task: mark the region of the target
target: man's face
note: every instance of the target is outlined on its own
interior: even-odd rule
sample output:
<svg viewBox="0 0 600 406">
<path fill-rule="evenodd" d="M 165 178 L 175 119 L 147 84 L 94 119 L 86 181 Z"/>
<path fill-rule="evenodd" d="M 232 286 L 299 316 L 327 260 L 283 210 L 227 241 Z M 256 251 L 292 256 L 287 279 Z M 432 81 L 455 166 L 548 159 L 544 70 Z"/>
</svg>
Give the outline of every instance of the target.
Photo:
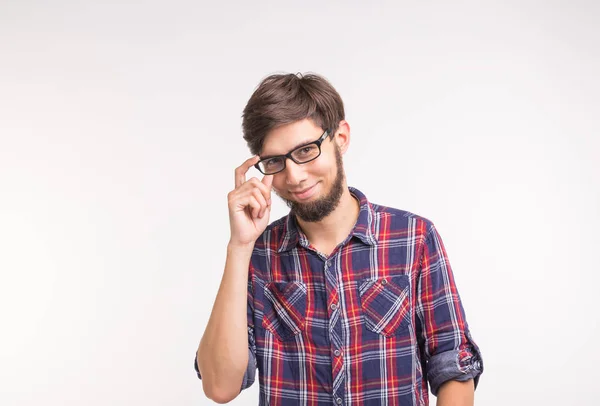
<svg viewBox="0 0 600 406">
<path fill-rule="evenodd" d="M 293 214 L 308 222 L 318 222 L 328 215 L 337 207 L 345 186 L 345 179 L 341 152 L 335 141 L 327 137 L 321 145 L 321 154 L 316 160 L 303 164 L 297 164 L 290 159 L 286 159 L 286 168 L 273 176 L 273 190 L 290 208 Z M 301 145 L 316 141 L 322 135 L 324 130 L 308 119 L 297 122 L 280 127 L 270 132 L 264 140 L 261 156 L 267 156 L 285 154 Z"/>
</svg>

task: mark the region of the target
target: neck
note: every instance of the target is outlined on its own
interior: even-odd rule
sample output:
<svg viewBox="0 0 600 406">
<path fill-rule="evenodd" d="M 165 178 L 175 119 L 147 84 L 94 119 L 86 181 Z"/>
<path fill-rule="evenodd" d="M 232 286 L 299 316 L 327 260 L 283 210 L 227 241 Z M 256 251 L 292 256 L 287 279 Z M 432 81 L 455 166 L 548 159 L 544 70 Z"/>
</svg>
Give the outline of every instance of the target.
<svg viewBox="0 0 600 406">
<path fill-rule="evenodd" d="M 338 205 L 333 212 L 319 222 L 307 222 L 296 216 L 296 220 L 299 226 L 306 236 L 311 244 L 315 245 L 336 246 L 348 236 L 354 227 L 358 218 L 360 207 L 358 200 L 352 196 L 347 186 L 344 181 L 344 189 Z"/>
</svg>

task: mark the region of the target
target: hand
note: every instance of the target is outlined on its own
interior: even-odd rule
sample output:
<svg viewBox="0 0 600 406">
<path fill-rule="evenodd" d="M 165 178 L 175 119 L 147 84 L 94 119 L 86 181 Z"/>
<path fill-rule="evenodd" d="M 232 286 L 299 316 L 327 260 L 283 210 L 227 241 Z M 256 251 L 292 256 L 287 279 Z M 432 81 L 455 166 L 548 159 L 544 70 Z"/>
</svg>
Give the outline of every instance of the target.
<svg viewBox="0 0 600 406">
<path fill-rule="evenodd" d="M 231 233 L 230 244 L 237 245 L 249 245 L 253 244 L 266 228 L 269 223 L 271 204 L 271 192 L 273 175 L 265 175 L 261 181 L 254 177 L 246 181 L 246 174 L 249 169 L 261 159 L 257 155 L 246 161 L 235 170 L 235 189 L 228 194 L 228 203 Z"/>
</svg>

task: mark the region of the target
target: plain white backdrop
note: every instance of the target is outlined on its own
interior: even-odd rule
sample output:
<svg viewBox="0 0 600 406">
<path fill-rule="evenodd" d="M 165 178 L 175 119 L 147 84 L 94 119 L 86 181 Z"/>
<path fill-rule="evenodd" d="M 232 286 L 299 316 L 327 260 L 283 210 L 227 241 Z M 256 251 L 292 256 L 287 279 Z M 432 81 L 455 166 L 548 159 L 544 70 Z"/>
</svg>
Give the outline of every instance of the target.
<svg viewBox="0 0 600 406">
<path fill-rule="evenodd" d="M 362 190 L 374 202 L 414 212 L 433 221 L 442 235 L 475 340 L 482 349 L 485 367 L 476 396 L 476 405 L 598 405 L 597 389 L 600 334 L 597 295 L 599 279 L 600 180 L 600 4 L 594 1 L 274 2 L 128 1 L 4 1 L 0 2 L 0 404 L 8 406 L 63 405 L 209 405 L 193 369 L 194 353 L 206 325 L 222 274 L 229 231 L 226 196 L 233 187 L 234 169 L 250 156 L 241 133 L 241 111 L 260 79 L 274 72 L 316 72 L 328 78 L 344 99 L 352 140 L 344 162 L 350 184 Z M 257 405 L 258 381 L 230 404 Z M 288 208 L 276 197 L 272 221 L 286 214 Z"/>
</svg>

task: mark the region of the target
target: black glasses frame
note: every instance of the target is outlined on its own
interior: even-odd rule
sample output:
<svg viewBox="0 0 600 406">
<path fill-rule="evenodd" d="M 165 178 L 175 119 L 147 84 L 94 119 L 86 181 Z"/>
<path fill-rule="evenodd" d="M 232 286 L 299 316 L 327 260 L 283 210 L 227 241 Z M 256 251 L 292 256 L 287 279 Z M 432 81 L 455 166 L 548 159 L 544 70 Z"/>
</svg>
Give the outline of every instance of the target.
<svg viewBox="0 0 600 406">
<path fill-rule="evenodd" d="M 325 140 L 329 134 L 331 130 L 327 129 L 318 140 L 302 145 L 298 147 L 286 154 L 273 156 L 263 159 L 259 160 L 254 166 L 262 173 L 266 175 L 273 175 L 282 171 L 285 170 L 286 166 L 287 158 L 291 159 L 291 160 L 297 164 L 305 164 L 310 162 L 318 158 L 321 154 L 321 145 Z M 298 150 L 314 144 L 319 148 L 319 154 L 313 158 L 307 161 L 300 162 L 293 158 L 292 153 Z M 277 172 L 269 173 L 268 174 L 262 171 L 260 167 L 260 163 L 275 158 L 283 158 L 283 168 Z"/>
</svg>

